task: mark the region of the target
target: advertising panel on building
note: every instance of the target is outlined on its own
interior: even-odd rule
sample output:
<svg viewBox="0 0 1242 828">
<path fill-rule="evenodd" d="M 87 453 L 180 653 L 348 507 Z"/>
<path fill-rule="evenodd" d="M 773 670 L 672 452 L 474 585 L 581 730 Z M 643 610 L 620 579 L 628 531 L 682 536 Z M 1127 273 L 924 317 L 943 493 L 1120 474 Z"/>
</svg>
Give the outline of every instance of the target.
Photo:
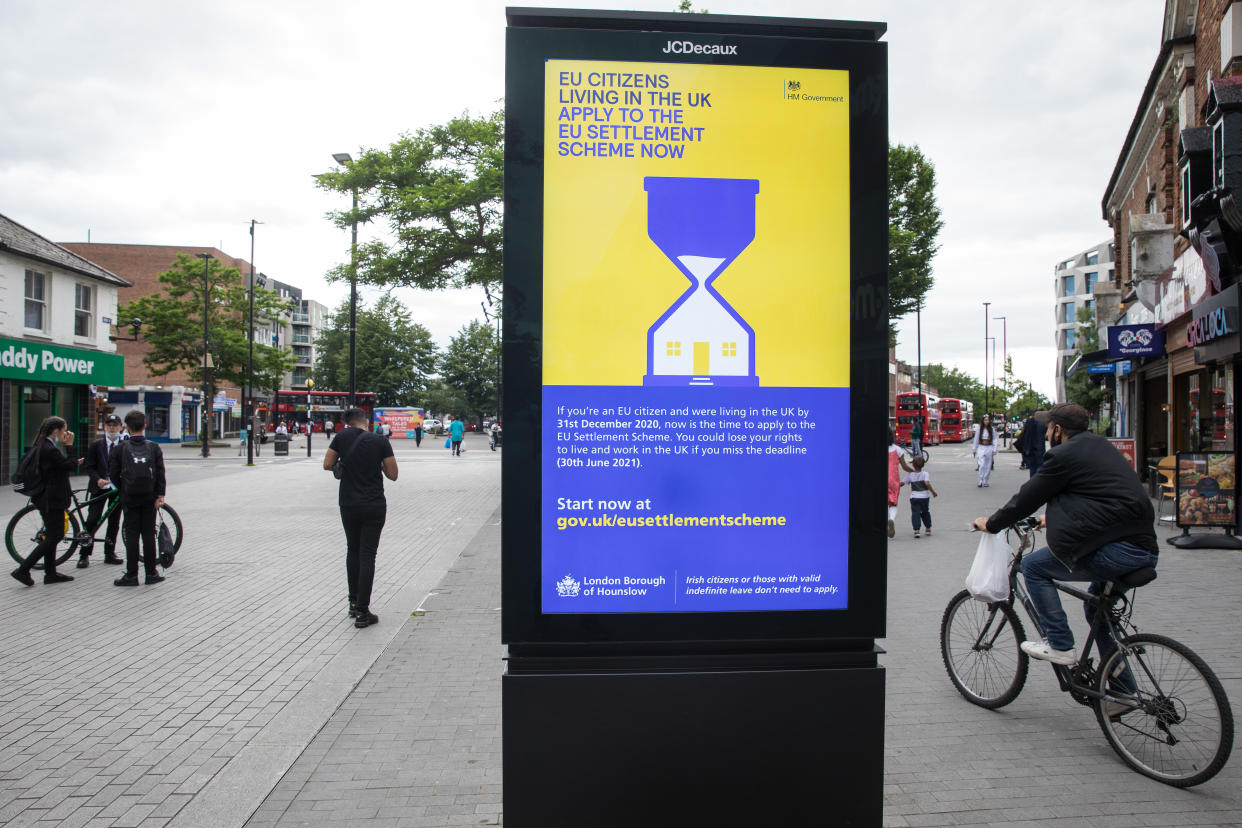
<svg viewBox="0 0 1242 828">
<path fill-rule="evenodd" d="M 507 198 L 525 207 L 507 218 L 506 320 L 540 338 L 539 362 L 506 351 L 506 388 L 531 416 L 537 456 L 508 455 L 506 470 L 536 499 L 529 524 L 505 523 L 538 557 L 522 557 L 522 587 L 506 605 L 506 630 L 540 638 L 685 636 L 678 622 L 627 620 L 623 616 L 836 611 L 802 627 L 803 635 L 879 634 L 883 615 L 882 554 L 874 528 L 884 524 L 860 484 L 882 468 L 886 367 L 877 301 L 883 294 L 884 127 L 881 44 L 842 40 L 831 48 L 741 36 L 681 38 L 659 33 L 601 33 L 569 38 L 550 30 L 531 30 L 509 48 L 528 55 L 508 100 Z M 793 630 L 790 618 L 734 621 L 732 629 L 759 636 L 768 622 Z M 572 618 L 602 614 L 610 620 L 586 624 Z M 715 635 L 731 636 L 728 621 Z"/>
</svg>

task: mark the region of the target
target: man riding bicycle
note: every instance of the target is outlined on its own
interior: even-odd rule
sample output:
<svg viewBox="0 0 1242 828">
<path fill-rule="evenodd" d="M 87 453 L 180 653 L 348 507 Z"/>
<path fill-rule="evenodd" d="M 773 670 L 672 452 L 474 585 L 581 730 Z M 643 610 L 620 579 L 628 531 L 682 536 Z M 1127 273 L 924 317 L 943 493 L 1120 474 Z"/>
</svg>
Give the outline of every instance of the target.
<svg viewBox="0 0 1242 828">
<path fill-rule="evenodd" d="M 1050 447 L 1038 472 L 1000 509 L 988 518 L 975 518 L 974 528 L 996 534 L 1048 504 L 1040 526 L 1046 526 L 1049 545 L 1023 557 L 1021 567 L 1030 597 L 1047 638 L 1042 642 L 1023 642 L 1020 648 L 1030 656 L 1066 666 L 1076 662 L 1075 642 L 1053 581 L 1091 581 L 1090 592 L 1098 595 L 1106 581 L 1157 563 L 1159 549 L 1153 526 L 1155 517 L 1151 502 L 1130 465 L 1106 438 L 1088 432 L 1089 414 L 1082 406 L 1065 402 L 1035 416 L 1046 424 Z M 1106 634 L 1097 639 L 1102 664 L 1117 646 Z M 1094 609 L 1090 604 L 1085 605 L 1087 621 L 1093 622 Z M 1124 689 L 1133 683 L 1124 675 L 1120 677 Z"/>
</svg>

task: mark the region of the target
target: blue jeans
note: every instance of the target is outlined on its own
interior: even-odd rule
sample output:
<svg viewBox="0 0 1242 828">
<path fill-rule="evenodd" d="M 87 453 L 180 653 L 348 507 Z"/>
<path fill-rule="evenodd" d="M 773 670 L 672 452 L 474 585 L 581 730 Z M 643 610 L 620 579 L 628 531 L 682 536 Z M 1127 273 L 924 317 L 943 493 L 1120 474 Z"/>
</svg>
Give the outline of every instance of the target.
<svg viewBox="0 0 1242 828">
<path fill-rule="evenodd" d="M 913 529 L 916 532 L 920 531 L 921 526 L 925 526 L 929 531 L 932 527 L 930 508 L 930 498 L 920 498 L 910 497 L 911 514 Z"/>
<path fill-rule="evenodd" d="M 1089 593 L 1099 595 L 1105 582 L 1141 568 L 1157 564 L 1159 556 L 1127 542 L 1118 541 L 1106 545 L 1077 562 L 1073 570 L 1055 558 L 1047 547 L 1039 549 L 1023 558 L 1021 566 L 1027 589 L 1050 646 L 1054 649 L 1064 651 L 1074 649 L 1074 638 L 1061 604 L 1059 593 L 1052 581 L 1090 581 Z M 1115 642 L 1106 633 L 1097 636 L 1101 665 L 1116 648 Z M 1090 625 L 1094 620 L 1094 606 L 1084 603 L 1085 616 Z"/>
</svg>

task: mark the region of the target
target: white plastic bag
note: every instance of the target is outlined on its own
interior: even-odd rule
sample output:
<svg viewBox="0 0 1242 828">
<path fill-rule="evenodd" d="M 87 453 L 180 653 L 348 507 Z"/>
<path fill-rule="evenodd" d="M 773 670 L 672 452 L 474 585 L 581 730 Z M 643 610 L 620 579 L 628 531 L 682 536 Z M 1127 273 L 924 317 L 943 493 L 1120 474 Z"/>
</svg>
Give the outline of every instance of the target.
<svg viewBox="0 0 1242 828">
<path fill-rule="evenodd" d="M 983 531 L 972 566 L 965 580 L 966 589 L 979 601 L 998 602 L 1006 600 L 1009 595 L 1009 566 L 1013 552 L 1003 534 L 993 534 Z"/>
</svg>

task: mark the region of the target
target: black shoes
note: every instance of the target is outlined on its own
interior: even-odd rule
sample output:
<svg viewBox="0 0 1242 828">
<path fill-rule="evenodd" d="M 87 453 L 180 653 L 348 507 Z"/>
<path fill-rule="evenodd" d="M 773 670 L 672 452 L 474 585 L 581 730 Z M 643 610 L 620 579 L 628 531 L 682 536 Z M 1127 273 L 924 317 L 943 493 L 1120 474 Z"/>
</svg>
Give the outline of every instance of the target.
<svg viewBox="0 0 1242 828">
<path fill-rule="evenodd" d="M 121 587 L 135 587 L 139 585 L 139 581 L 136 574 L 126 574 L 114 581 L 114 585 Z"/>
<path fill-rule="evenodd" d="M 83 553 L 80 557 L 76 565 L 76 567 L 80 569 L 84 569 L 89 567 L 89 556 Z"/>
<path fill-rule="evenodd" d="M 105 564 L 118 565 L 123 564 L 125 561 L 111 552 L 105 552 L 104 562 Z"/>
<path fill-rule="evenodd" d="M 44 579 L 44 583 L 47 584 L 59 583 L 73 581 L 74 577 L 66 574 L 55 572 L 45 573 Z"/>
<path fill-rule="evenodd" d="M 151 585 L 159 583 L 165 580 L 165 577 L 158 574 L 147 574 L 145 580 L 146 585 Z"/>
<path fill-rule="evenodd" d="M 364 628 L 379 623 L 379 618 L 368 610 L 358 610 L 358 613 L 355 617 L 354 627 L 358 628 Z"/>
<path fill-rule="evenodd" d="M 11 572 L 12 577 L 23 584 L 29 587 L 34 585 L 34 581 L 29 571 L 20 567 Z"/>
</svg>

